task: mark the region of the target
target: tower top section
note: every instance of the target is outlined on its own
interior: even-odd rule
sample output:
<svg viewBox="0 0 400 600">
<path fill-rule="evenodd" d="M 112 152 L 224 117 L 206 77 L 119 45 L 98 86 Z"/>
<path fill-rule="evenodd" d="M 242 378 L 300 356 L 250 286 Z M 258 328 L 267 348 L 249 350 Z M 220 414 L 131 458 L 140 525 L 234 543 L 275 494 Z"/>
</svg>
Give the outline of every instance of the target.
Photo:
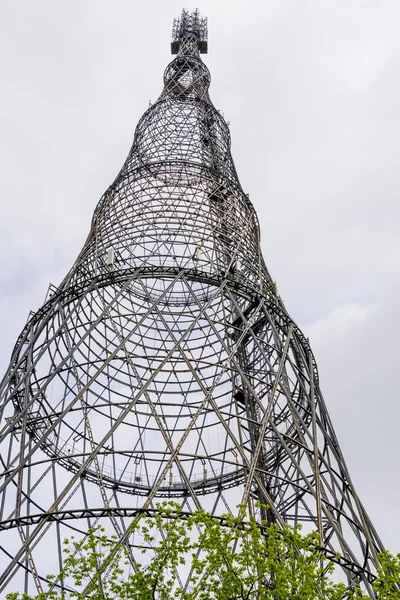
<svg viewBox="0 0 400 600">
<path fill-rule="evenodd" d="M 196 42 L 200 54 L 206 54 L 208 50 L 208 34 L 207 17 L 201 17 L 199 10 L 190 11 L 183 9 L 180 18 L 175 18 L 173 23 L 171 47 L 171 54 L 178 54 L 182 41 L 190 39 Z"/>
</svg>

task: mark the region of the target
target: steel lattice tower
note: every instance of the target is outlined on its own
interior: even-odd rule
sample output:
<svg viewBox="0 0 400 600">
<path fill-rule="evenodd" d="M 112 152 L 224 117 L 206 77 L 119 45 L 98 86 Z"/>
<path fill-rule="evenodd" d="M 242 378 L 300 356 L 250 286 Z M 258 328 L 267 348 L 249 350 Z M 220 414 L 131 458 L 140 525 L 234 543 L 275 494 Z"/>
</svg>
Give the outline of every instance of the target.
<svg viewBox="0 0 400 600">
<path fill-rule="evenodd" d="M 231 155 L 228 126 L 209 98 L 210 74 L 199 55 L 207 52 L 207 21 L 198 14 L 184 11 L 174 25 L 171 51 L 176 56 L 166 69 L 162 94 L 140 119 L 128 157 L 120 173 L 100 201 L 94 213 L 90 233 L 72 269 L 58 288 L 51 287 L 44 305 L 30 317 L 17 342 L 1 388 L 1 468 L 0 499 L 1 563 L 0 590 L 13 589 L 17 580 L 31 592 L 42 588 L 44 575 L 62 567 L 61 539 L 72 534 L 82 535 L 98 521 L 135 549 L 126 532 L 129 524 L 142 508 L 154 508 L 159 498 L 173 498 L 188 512 L 200 506 L 218 516 L 244 502 L 258 517 L 281 523 L 301 523 L 320 532 L 328 558 L 340 552 L 339 570 L 349 585 L 360 580 L 369 593 L 382 545 L 354 489 L 321 393 L 316 363 L 307 340 L 286 311 L 262 258 L 257 216 L 248 196 L 242 190 Z M 271 507 L 260 515 L 256 499 Z"/>
</svg>

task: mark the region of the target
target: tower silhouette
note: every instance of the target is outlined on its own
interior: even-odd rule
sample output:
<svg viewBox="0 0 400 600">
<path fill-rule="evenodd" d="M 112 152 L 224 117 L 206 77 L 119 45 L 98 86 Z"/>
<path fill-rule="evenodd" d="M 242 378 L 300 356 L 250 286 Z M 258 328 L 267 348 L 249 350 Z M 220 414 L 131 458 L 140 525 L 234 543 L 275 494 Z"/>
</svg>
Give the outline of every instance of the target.
<svg viewBox="0 0 400 600">
<path fill-rule="evenodd" d="M 26 591 L 42 590 L 45 575 L 62 567 L 62 539 L 73 532 L 78 537 L 98 522 L 129 544 L 128 525 L 141 509 L 154 508 L 159 499 L 172 498 L 188 512 L 201 507 L 218 516 L 244 502 L 257 518 L 281 524 L 301 523 L 320 532 L 327 557 L 334 560 L 348 585 L 360 581 L 373 598 L 371 587 L 382 545 L 354 489 L 321 393 L 316 363 L 308 341 L 289 316 L 262 258 L 257 216 L 247 194 L 243 193 L 231 155 L 229 127 L 209 98 L 210 74 L 199 55 L 207 52 L 207 21 L 197 12 L 184 12 L 174 23 L 171 50 L 175 57 L 165 70 L 162 95 L 144 114 L 137 126 L 131 150 L 121 170 L 95 209 L 90 231 L 79 257 L 59 287 L 51 286 L 45 304 L 29 318 L 15 346 L 9 366 L 1 386 L 0 590 L 15 589 L 15 582 L 22 582 Z M 258 500 L 270 508 L 260 509 Z"/>
</svg>

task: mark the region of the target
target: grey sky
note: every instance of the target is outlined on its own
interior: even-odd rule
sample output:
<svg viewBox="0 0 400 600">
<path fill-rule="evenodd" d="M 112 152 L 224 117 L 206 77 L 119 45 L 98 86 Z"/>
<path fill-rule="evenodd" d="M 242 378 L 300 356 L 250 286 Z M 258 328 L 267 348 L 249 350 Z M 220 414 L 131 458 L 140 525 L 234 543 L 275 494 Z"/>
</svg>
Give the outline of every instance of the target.
<svg viewBox="0 0 400 600">
<path fill-rule="evenodd" d="M 400 326 L 397 314 L 400 297 L 399 183 L 400 95 L 400 5 L 397 0 L 203 1 L 198 7 L 209 19 L 209 55 L 203 58 L 212 72 L 211 98 L 230 123 L 233 155 L 244 190 L 249 193 L 260 219 L 264 257 L 291 315 L 310 337 L 320 370 L 322 388 L 356 487 L 386 545 L 400 551 L 399 483 L 398 474 L 400 407 L 397 380 Z M 170 59 L 169 46 L 172 20 L 182 9 L 181 1 L 87 0 L 0 0 L 0 138 L 1 184 L 0 208 L 1 364 L 4 371 L 13 344 L 31 310 L 41 306 L 49 283 L 57 284 L 75 258 L 87 234 L 93 209 L 127 157 L 137 120 L 162 89 L 162 73 Z"/>
</svg>

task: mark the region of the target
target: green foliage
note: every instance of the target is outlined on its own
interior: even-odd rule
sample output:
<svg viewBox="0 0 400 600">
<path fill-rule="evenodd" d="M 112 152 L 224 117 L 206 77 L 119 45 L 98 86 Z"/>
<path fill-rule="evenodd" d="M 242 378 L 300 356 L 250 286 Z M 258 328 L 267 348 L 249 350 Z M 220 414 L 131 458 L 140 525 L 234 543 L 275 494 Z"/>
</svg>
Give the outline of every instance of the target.
<svg viewBox="0 0 400 600">
<path fill-rule="evenodd" d="M 400 579 L 400 554 L 393 556 L 387 551 L 380 554 L 380 567 L 378 570 L 378 576 L 373 586 L 375 593 L 380 600 L 400 600 L 400 593 L 397 586 L 399 585 Z"/>
<path fill-rule="evenodd" d="M 333 600 L 366 598 L 359 589 L 349 591 L 344 584 L 332 582 L 333 563 L 326 560 L 318 546 L 320 536 L 315 532 L 302 536 L 299 527 L 286 527 L 282 530 L 276 524 L 262 529 L 242 506 L 238 517 L 228 514 L 224 516 L 223 522 L 204 511 L 197 511 L 190 516 L 183 515 L 180 506 L 172 503 L 159 504 L 157 514 L 136 519 L 130 528 L 140 549 L 143 563 L 133 559 L 127 547 L 118 544 L 116 536 L 109 538 L 102 527 L 91 529 L 83 540 L 76 541 L 73 537 L 64 541 L 64 568 L 58 576 L 48 576 L 48 589 L 39 595 L 31 596 L 19 593 L 7 594 L 7 600 L 234 600 L 311 600 L 323 598 Z M 400 594 L 397 588 L 400 577 L 400 555 L 395 557 L 386 552 L 380 556 L 381 564 L 373 589 L 380 600 L 400 600 Z M 189 587 L 181 589 L 175 574 L 178 569 L 191 574 Z M 61 591 L 58 586 L 61 581 L 73 591 Z"/>
</svg>

